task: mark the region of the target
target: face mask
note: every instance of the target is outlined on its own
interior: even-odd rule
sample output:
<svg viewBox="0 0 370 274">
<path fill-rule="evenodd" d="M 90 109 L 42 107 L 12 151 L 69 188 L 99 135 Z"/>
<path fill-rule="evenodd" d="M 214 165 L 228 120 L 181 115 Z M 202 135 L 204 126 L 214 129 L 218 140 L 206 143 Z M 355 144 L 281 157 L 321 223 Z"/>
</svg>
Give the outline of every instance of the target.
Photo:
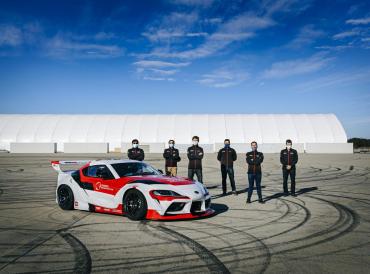
<svg viewBox="0 0 370 274">
<path fill-rule="evenodd" d="M 256 151 L 257 149 L 257 147 L 251 147 L 252 151 Z"/>
<path fill-rule="evenodd" d="M 224 144 L 225 148 L 229 148 L 230 146 L 230 144 Z"/>
<path fill-rule="evenodd" d="M 193 145 L 196 145 L 194 146 L 198 145 L 198 141 L 193 141 L 193 143 L 192 141 Z"/>
<path fill-rule="evenodd" d="M 287 145 L 286 147 L 289 151 L 291 149 L 291 145 Z"/>
<path fill-rule="evenodd" d="M 133 144 L 133 146 L 132 144 L 133 148 L 137 148 L 138 146 L 138 144 Z"/>
<path fill-rule="evenodd" d="M 169 146 L 171 148 L 175 147 L 174 146 L 174 144 L 170 143 Z"/>
</svg>

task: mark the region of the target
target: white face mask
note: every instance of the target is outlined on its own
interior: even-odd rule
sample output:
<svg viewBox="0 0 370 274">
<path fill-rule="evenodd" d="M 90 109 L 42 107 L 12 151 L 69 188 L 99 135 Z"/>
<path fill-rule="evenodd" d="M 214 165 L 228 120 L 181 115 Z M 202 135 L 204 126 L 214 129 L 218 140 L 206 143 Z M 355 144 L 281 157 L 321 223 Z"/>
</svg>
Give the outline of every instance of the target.
<svg viewBox="0 0 370 274">
<path fill-rule="evenodd" d="M 292 146 L 291 145 L 287 145 L 286 147 L 289 151 L 290 150 Z"/>
<path fill-rule="evenodd" d="M 134 148 L 137 148 L 138 146 L 138 144 L 132 144 L 133 149 Z"/>
<path fill-rule="evenodd" d="M 198 145 L 198 141 L 193 141 L 193 143 L 192 141 L 193 145 Z"/>
<path fill-rule="evenodd" d="M 169 146 L 171 148 L 175 147 L 174 146 L 174 144 L 170 143 Z"/>
</svg>

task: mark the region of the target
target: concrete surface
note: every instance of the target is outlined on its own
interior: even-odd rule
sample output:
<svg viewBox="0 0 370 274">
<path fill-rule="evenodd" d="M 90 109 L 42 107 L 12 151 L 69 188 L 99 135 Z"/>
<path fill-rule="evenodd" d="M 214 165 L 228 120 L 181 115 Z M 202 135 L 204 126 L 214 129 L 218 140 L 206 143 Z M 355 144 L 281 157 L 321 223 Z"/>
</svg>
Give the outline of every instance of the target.
<svg viewBox="0 0 370 274">
<path fill-rule="evenodd" d="M 241 154 L 236 164 L 237 189 L 241 192 L 238 196 L 219 197 L 220 173 L 215 154 L 207 154 L 204 163 L 204 178 L 213 196 L 213 207 L 218 214 L 210 218 L 192 221 L 160 222 L 151 221 L 133 222 L 124 217 L 77 211 L 63 211 L 55 203 L 56 174 L 48 162 L 53 159 L 89 159 L 118 157 L 120 155 L 69 155 L 65 154 L 47 155 L 13 155 L 0 153 L 0 273 L 43 273 L 47 272 L 68 273 L 196 273 L 370 273 L 370 154 L 334 155 L 301 155 L 298 169 L 297 184 L 298 197 L 281 197 L 281 171 L 277 154 L 266 155 L 263 168 L 263 193 L 267 204 L 254 203 L 246 205 L 245 198 L 246 179 L 244 158 Z M 163 161 L 160 154 L 149 154 L 146 159 L 156 167 L 163 169 Z M 180 175 L 185 175 L 187 161 L 182 154 L 183 160 L 180 166 Z M 257 200 L 254 192 L 253 201 Z"/>
</svg>

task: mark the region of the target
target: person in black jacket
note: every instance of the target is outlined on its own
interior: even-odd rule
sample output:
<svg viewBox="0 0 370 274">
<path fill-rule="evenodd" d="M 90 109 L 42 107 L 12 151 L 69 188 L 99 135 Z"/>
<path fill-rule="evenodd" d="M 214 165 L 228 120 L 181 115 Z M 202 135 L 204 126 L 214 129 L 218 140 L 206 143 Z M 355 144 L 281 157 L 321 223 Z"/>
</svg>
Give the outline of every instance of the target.
<svg viewBox="0 0 370 274">
<path fill-rule="evenodd" d="M 195 135 L 192 139 L 192 141 L 193 145 L 187 149 L 187 156 L 189 160 L 188 169 L 188 178 L 192 179 L 193 181 L 194 177 L 195 173 L 199 182 L 203 183 L 202 170 L 202 160 L 204 155 L 203 150 L 202 148 L 198 146 L 199 141 L 199 137 Z"/>
<path fill-rule="evenodd" d="M 288 186 L 288 178 L 290 175 L 291 185 L 291 194 L 292 196 L 296 196 L 295 191 L 295 187 L 296 165 L 298 161 L 298 154 L 296 150 L 292 148 L 292 141 L 288 139 L 287 141 L 286 139 L 286 149 L 281 150 L 280 157 L 280 161 L 282 165 L 283 177 L 283 187 L 284 195 L 287 196 L 289 195 Z"/>
<path fill-rule="evenodd" d="M 175 148 L 174 147 L 175 141 L 173 140 L 169 140 L 169 148 L 165 149 L 163 155 L 163 156 L 165 159 L 165 167 L 166 175 L 169 176 L 176 176 L 177 174 L 177 163 L 182 160 L 181 159 L 179 155 L 179 150 Z"/>
<path fill-rule="evenodd" d="M 261 181 L 262 176 L 261 167 L 261 163 L 263 162 L 264 158 L 263 153 L 258 151 L 257 150 L 257 142 L 253 141 L 251 144 L 251 149 L 253 150 L 247 153 L 246 154 L 246 161 L 248 164 L 248 179 L 249 183 L 248 192 L 247 203 L 251 203 L 251 198 L 253 191 L 254 187 L 254 183 L 256 183 L 258 198 L 259 203 L 264 203 L 264 202 L 262 198 Z"/>
<path fill-rule="evenodd" d="M 128 157 L 130 160 L 134 160 L 143 161 L 145 156 L 143 149 L 142 149 L 138 147 L 139 143 L 140 142 L 136 139 L 133 139 L 132 142 L 132 148 L 128 150 Z"/>
<path fill-rule="evenodd" d="M 227 175 L 229 176 L 230 184 L 231 182 L 232 194 L 237 195 L 235 184 L 234 175 L 233 162 L 236 161 L 237 157 L 236 151 L 232 148 L 230 146 L 230 140 L 225 138 L 224 143 L 224 148 L 220 149 L 218 153 L 217 159 L 221 163 L 222 185 L 223 195 L 226 195 L 227 191 L 227 187 L 226 183 Z"/>
</svg>

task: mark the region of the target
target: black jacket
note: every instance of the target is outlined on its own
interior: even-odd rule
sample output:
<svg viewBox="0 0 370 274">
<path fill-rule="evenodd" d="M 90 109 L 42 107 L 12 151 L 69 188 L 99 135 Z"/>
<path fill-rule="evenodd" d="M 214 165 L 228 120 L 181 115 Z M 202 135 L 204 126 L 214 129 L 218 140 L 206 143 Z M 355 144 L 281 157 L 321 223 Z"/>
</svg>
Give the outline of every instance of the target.
<svg viewBox="0 0 370 274">
<path fill-rule="evenodd" d="M 179 150 L 175 148 L 168 148 L 164 150 L 163 156 L 165 159 L 165 166 L 168 167 L 177 167 L 177 162 L 181 161 L 181 159 L 179 155 Z"/>
<path fill-rule="evenodd" d="M 289 153 L 287 149 L 282 149 L 280 155 L 280 160 L 283 169 L 286 169 L 286 166 L 289 165 L 291 166 L 291 169 L 295 169 L 295 165 L 297 164 L 298 160 L 298 154 L 296 150 L 294 149 L 290 149 Z"/>
<path fill-rule="evenodd" d="M 255 151 L 251 151 L 247 153 L 246 154 L 246 161 L 248 164 L 248 174 L 252 174 L 261 173 L 261 163 L 263 162 L 264 158 L 263 153 L 261 152 Z"/>
<path fill-rule="evenodd" d="M 188 169 L 202 169 L 202 160 L 204 155 L 203 150 L 202 148 L 197 145 L 195 146 L 193 145 L 187 149 L 187 154 L 189 161 Z"/>
<path fill-rule="evenodd" d="M 237 157 L 236 151 L 232 148 L 223 148 L 219 150 L 217 158 L 221 163 L 221 165 L 228 167 L 233 167 L 233 162 L 236 161 Z"/>
<path fill-rule="evenodd" d="M 132 160 L 134 160 L 143 161 L 145 156 L 143 149 L 139 148 L 132 148 L 128 150 L 128 158 Z"/>
</svg>

